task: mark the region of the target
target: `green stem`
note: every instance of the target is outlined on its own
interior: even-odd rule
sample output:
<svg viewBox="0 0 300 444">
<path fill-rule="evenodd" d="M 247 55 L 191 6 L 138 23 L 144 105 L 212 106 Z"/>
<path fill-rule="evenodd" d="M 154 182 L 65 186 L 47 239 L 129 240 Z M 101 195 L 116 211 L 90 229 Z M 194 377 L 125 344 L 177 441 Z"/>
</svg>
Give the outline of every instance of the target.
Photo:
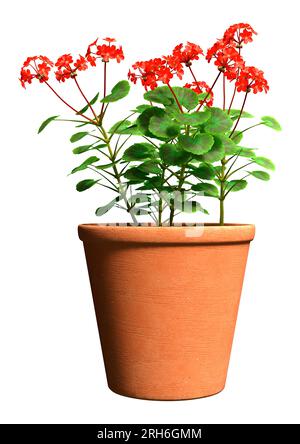
<svg viewBox="0 0 300 444">
<path fill-rule="evenodd" d="M 221 165 L 220 182 L 220 193 L 219 200 L 220 204 L 219 213 L 219 225 L 223 226 L 224 224 L 224 214 L 225 208 L 224 210 L 225 190 L 225 170 L 226 160 L 225 158 L 221 161 L 222 167 Z"/>
<path fill-rule="evenodd" d="M 114 174 L 119 186 L 119 191 L 121 196 L 126 204 L 127 210 L 130 214 L 132 218 L 134 225 L 138 225 L 138 222 L 127 199 L 126 194 L 123 189 L 123 185 L 121 181 L 121 177 L 115 163 L 115 155 L 112 148 L 111 147 L 110 142 L 110 138 L 106 132 L 102 124 L 99 127 L 99 128 L 102 134 L 108 149 L 111 162 L 113 163 L 112 168 L 114 172 Z"/>
<path fill-rule="evenodd" d="M 259 122 L 261 123 L 255 124 L 243 130 L 236 133 L 232 138 L 233 139 L 246 131 L 248 131 L 248 130 L 253 128 L 264 124 L 265 123 Z"/>
</svg>

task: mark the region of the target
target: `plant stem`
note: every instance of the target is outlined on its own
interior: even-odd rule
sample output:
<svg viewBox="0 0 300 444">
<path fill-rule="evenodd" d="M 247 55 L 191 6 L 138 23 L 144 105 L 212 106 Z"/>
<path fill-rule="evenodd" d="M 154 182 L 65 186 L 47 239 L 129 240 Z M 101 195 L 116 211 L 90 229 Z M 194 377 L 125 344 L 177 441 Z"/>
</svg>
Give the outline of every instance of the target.
<svg viewBox="0 0 300 444">
<path fill-rule="evenodd" d="M 207 93 L 205 97 L 201 102 L 198 107 L 196 111 L 199 111 L 203 105 L 204 105 L 206 101 L 213 89 L 219 78 L 221 74 L 221 72 L 220 70 L 215 80 Z"/>
<path fill-rule="evenodd" d="M 107 97 L 106 96 L 107 84 L 107 62 L 104 62 L 104 66 L 103 87 L 103 98 Z M 103 101 L 102 105 L 99 118 L 101 122 L 103 120 L 104 114 L 104 110 L 105 104 Z"/>
<path fill-rule="evenodd" d="M 115 164 L 115 155 L 110 145 L 110 138 L 106 132 L 102 124 L 98 126 L 102 134 L 108 149 L 111 162 L 113 163 L 112 167 L 114 172 L 114 174 L 119 186 L 119 191 L 121 196 L 126 204 L 127 210 L 130 214 L 132 218 L 134 225 L 138 225 L 138 222 L 126 197 L 126 190 L 124 193 L 123 189 L 123 185 L 121 181 L 121 177 L 119 172 Z"/>
<path fill-rule="evenodd" d="M 167 85 L 172 94 L 174 98 L 181 113 L 183 113 L 183 110 L 174 91 L 172 87 L 171 87 L 169 83 Z"/>
<path fill-rule="evenodd" d="M 83 114 L 82 114 L 65 101 L 54 89 L 47 81 L 45 83 L 58 98 L 67 106 L 73 111 L 77 114 L 81 116 L 90 122 L 94 124 L 96 123 L 94 121 Z"/>
<path fill-rule="evenodd" d="M 96 122 L 98 121 L 98 118 L 92 106 L 86 97 L 81 88 L 78 82 L 76 77 L 73 77 L 74 80 L 76 85 L 78 88 L 82 96 L 86 102 L 91 111 L 95 118 Z"/>
<path fill-rule="evenodd" d="M 224 210 L 225 190 L 225 170 L 226 160 L 225 158 L 221 160 L 222 167 L 221 165 L 220 182 L 220 193 L 219 200 L 220 204 L 219 213 L 219 225 L 224 225 L 224 214 L 225 208 Z"/>
<path fill-rule="evenodd" d="M 233 139 L 246 131 L 248 131 L 248 130 L 253 128 L 264 124 L 265 123 L 260 122 L 260 123 L 255 124 L 243 130 L 238 132 L 237 134 L 232 137 L 232 139 Z"/>
<path fill-rule="evenodd" d="M 240 112 L 239 116 L 234 127 L 231 132 L 229 137 L 231 137 L 232 136 L 234 132 L 237 127 L 243 112 L 245 105 L 246 101 L 249 91 L 246 91 L 246 92 L 243 102 Z"/>
<path fill-rule="evenodd" d="M 223 109 L 225 112 L 226 104 L 226 85 L 225 81 L 226 81 L 224 73 L 223 74 Z"/>
</svg>

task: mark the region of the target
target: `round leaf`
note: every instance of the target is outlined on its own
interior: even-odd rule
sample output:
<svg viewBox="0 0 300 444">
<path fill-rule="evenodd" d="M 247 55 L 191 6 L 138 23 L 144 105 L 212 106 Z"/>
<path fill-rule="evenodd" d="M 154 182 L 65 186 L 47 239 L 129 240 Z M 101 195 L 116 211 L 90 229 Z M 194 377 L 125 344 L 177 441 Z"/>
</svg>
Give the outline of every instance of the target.
<svg viewBox="0 0 300 444">
<path fill-rule="evenodd" d="M 277 120 L 274 117 L 270 116 L 263 116 L 261 119 L 262 123 L 267 126 L 277 131 L 281 131 L 282 130 L 281 126 Z"/>
<path fill-rule="evenodd" d="M 76 186 L 76 190 L 80 192 L 84 191 L 90 188 L 97 183 L 99 182 L 93 179 L 86 179 L 84 180 L 79 182 Z"/>
<path fill-rule="evenodd" d="M 199 134 L 194 137 L 194 138 L 190 136 L 186 135 L 180 135 L 178 139 L 180 146 L 186 151 L 196 155 L 199 155 L 207 153 L 210 150 L 214 143 L 214 137 L 208 134 Z"/>
<path fill-rule="evenodd" d="M 76 142 L 80 140 L 89 134 L 89 132 L 78 132 L 74 134 L 73 134 L 70 139 L 71 143 L 72 143 Z"/>
<path fill-rule="evenodd" d="M 211 113 L 211 117 L 207 124 L 206 123 L 205 129 L 207 132 L 214 133 L 224 133 L 228 131 L 229 131 L 232 126 L 233 122 L 226 112 L 219 108 L 214 107 L 210 107 L 212 108 L 209 108 Z"/>
<path fill-rule="evenodd" d="M 108 95 L 101 100 L 102 103 L 108 103 L 117 101 L 123 98 L 128 95 L 130 89 L 130 85 L 128 81 L 127 80 L 123 80 L 119 82 L 112 88 L 111 94 Z"/>
<path fill-rule="evenodd" d="M 199 183 L 192 186 L 192 190 L 197 191 L 203 192 L 203 195 L 206 196 L 210 197 L 214 197 L 218 198 L 219 197 L 219 193 L 218 188 L 214 185 L 206 183 Z"/>
<path fill-rule="evenodd" d="M 256 178 L 262 180 L 266 181 L 270 180 L 270 176 L 269 173 L 268 173 L 264 171 L 253 171 L 248 173 L 250 174 Z"/>
<path fill-rule="evenodd" d="M 253 160 L 256 164 L 270 170 L 275 170 L 275 166 L 273 162 L 269 159 L 264 157 L 254 157 Z"/>
<path fill-rule="evenodd" d="M 126 161 L 136 161 L 151 158 L 153 155 L 155 151 L 155 147 L 152 145 L 148 143 L 136 143 L 131 146 L 125 150 L 125 151 L 122 158 Z"/>
</svg>

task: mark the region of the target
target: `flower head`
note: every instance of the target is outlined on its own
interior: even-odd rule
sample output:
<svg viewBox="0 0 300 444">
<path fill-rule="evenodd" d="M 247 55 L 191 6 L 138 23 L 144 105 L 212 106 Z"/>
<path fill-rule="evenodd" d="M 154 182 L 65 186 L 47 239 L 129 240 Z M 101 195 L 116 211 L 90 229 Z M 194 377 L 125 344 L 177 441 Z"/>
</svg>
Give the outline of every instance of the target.
<svg viewBox="0 0 300 444">
<path fill-rule="evenodd" d="M 213 106 L 214 96 L 213 91 L 212 93 L 211 89 L 207 83 L 203 81 L 196 81 L 198 82 L 193 82 L 190 84 L 188 83 L 184 85 L 184 88 L 188 88 L 193 90 L 194 91 L 198 94 L 200 94 L 207 93 L 208 97 L 205 100 L 205 105 L 209 106 L 209 107 Z M 202 99 L 198 102 L 202 105 L 204 101 L 204 99 Z"/>
<path fill-rule="evenodd" d="M 63 82 L 67 79 L 77 77 L 77 71 L 81 71 L 86 70 L 88 66 L 86 58 L 81 55 L 74 61 L 73 57 L 69 54 L 64 54 L 57 59 L 55 65 L 58 69 L 55 72 L 56 79 Z"/>
<path fill-rule="evenodd" d="M 245 67 L 242 69 L 236 82 L 237 91 L 239 92 L 243 91 L 248 92 L 252 91 L 255 94 L 263 91 L 267 93 L 269 86 L 267 81 L 264 77 L 264 72 L 252 66 L 248 67 Z"/>
<path fill-rule="evenodd" d="M 151 90 L 158 86 L 158 81 L 168 84 L 172 78 L 173 74 L 168 66 L 166 60 L 159 58 L 155 58 L 148 61 L 137 62 L 133 65 L 133 69 L 137 71 L 137 73 L 129 71 L 128 78 L 135 84 L 139 78 L 142 84 L 147 90 L 148 86 Z"/>
<path fill-rule="evenodd" d="M 37 78 L 41 84 L 42 83 L 48 81 L 50 71 L 53 66 L 53 62 L 45 56 L 39 55 L 41 56 L 36 56 L 28 57 L 25 61 L 21 69 L 20 75 L 20 79 L 21 84 L 25 89 L 26 83 L 31 84 L 33 79 Z"/>
<path fill-rule="evenodd" d="M 207 50 L 206 58 L 209 62 L 214 58 L 214 63 L 218 68 L 229 80 L 233 80 L 237 78 L 239 69 L 243 68 L 244 64 L 243 59 L 239 53 L 234 47 L 227 43 L 223 40 L 218 40 L 212 47 Z"/>
<path fill-rule="evenodd" d="M 256 31 L 248 24 L 246 23 L 239 23 L 231 26 L 226 30 L 223 37 L 223 41 L 227 44 L 231 44 L 234 46 L 238 47 L 238 48 L 242 46 L 242 44 L 246 44 L 253 41 L 253 35 L 257 35 Z"/>
<path fill-rule="evenodd" d="M 189 42 L 184 46 L 181 44 L 177 45 L 173 50 L 172 55 L 171 57 L 175 59 L 178 63 L 184 64 L 187 66 L 191 66 L 193 60 L 197 60 L 199 59 L 199 55 L 203 55 L 203 51 L 199 45 Z"/>
<path fill-rule="evenodd" d="M 96 60 L 100 58 L 104 62 L 108 62 L 111 60 L 116 60 L 118 64 L 124 59 L 124 55 L 123 51 L 122 46 L 118 47 L 112 43 L 116 41 L 114 38 L 107 37 L 102 40 L 109 43 L 107 44 L 105 43 L 100 45 L 96 43 L 98 43 L 98 38 L 88 46 L 86 54 L 86 59 L 90 64 L 92 66 L 96 66 Z"/>
</svg>

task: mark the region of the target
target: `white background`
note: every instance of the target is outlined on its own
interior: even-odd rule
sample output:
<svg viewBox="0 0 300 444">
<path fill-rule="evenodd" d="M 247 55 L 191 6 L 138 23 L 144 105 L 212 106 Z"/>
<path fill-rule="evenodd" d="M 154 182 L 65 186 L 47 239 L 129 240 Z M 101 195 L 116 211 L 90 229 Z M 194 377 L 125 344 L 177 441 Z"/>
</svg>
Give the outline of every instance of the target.
<svg viewBox="0 0 300 444">
<path fill-rule="evenodd" d="M 12 1 L 2 6 L 1 47 L 1 215 L 0 398 L 0 423 L 299 423 L 300 368 L 299 347 L 299 176 L 299 95 L 298 18 L 295 1 L 225 1 L 202 2 L 198 0 L 172 1 L 59 1 L 45 2 L 29 0 L 25 2 Z M 122 43 L 127 56 L 123 64 L 110 64 L 110 87 L 119 79 L 125 78 L 131 63 L 167 53 L 178 43 L 189 40 L 207 48 L 229 25 L 241 21 L 249 22 L 259 33 L 254 42 L 245 48 L 250 63 L 263 69 L 270 84 L 270 93 L 250 97 L 247 110 L 259 116 L 269 114 L 276 116 L 283 126 L 282 134 L 263 127 L 248 137 L 248 146 L 264 147 L 261 154 L 272 158 L 278 167 L 270 183 L 254 182 L 242 193 L 235 193 L 227 206 L 227 221 L 256 223 L 257 233 L 250 254 L 226 389 L 220 395 L 200 400 L 173 402 L 153 402 L 130 399 L 113 394 L 107 389 L 82 245 L 77 237 L 77 223 L 98 221 L 94 214 L 95 207 L 107 200 L 102 189 L 78 193 L 73 189 L 80 177 L 67 177 L 67 173 L 80 161 L 71 153 L 72 147 L 68 140 L 74 129 L 66 124 L 54 124 L 38 137 L 35 130 L 46 117 L 67 111 L 45 87 L 35 82 L 24 91 L 17 81 L 20 65 L 27 56 L 42 53 L 54 58 L 66 52 L 84 52 L 87 45 L 97 37 L 115 36 Z M 135 104 L 142 103 L 142 90 L 136 86 L 126 101 L 116 104 L 111 119 L 116 120 Z M 82 74 L 81 82 L 90 98 L 99 87 L 101 72 L 90 71 Z M 215 72 L 211 65 L 199 64 L 198 76 L 211 82 Z M 79 97 L 67 85 L 60 90 L 80 106 Z M 116 211 L 105 220 L 116 220 L 121 216 Z M 216 220 L 213 215 L 202 220 Z"/>
</svg>

